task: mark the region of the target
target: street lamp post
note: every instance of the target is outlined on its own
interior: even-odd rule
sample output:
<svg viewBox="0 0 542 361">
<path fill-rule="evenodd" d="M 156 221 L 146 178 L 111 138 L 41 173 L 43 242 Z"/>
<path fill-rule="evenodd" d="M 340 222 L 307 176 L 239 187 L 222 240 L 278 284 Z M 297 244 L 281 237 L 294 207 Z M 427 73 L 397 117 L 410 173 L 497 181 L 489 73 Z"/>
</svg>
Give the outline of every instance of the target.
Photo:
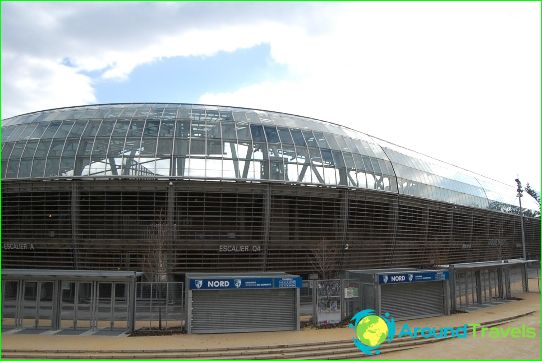
<svg viewBox="0 0 542 361">
<path fill-rule="evenodd" d="M 517 196 L 519 200 L 520 213 L 521 227 L 522 242 L 523 254 L 523 260 L 527 260 L 526 252 L 525 239 L 524 226 L 523 213 L 521 199 L 523 195 L 523 190 L 521 182 L 517 177 L 515 180 L 517 184 Z"/>
</svg>

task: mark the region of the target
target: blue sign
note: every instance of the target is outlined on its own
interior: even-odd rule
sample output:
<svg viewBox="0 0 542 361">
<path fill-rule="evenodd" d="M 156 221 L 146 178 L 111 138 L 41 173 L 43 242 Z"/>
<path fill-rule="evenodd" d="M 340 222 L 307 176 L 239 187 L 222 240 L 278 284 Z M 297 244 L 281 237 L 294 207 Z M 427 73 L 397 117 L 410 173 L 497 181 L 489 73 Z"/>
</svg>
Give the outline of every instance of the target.
<svg viewBox="0 0 542 361">
<path fill-rule="evenodd" d="M 242 289 L 260 289 L 283 288 L 301 288 L 302 284 L 301 277 L 262 278 L 250 277 L 240 277 L 238 278 L 214 278 L 190 279 L 190 289 L 200 290 Z"/>
<path fill-rule="evenodd" d="M 448 280 L 448 271 L 428 271 L 429 272 L 393 273 L 382 274 L 378 275 L 379 284 L 386 284 L 407 283 L 422 282 L 439 281 Z"/>
</svg>

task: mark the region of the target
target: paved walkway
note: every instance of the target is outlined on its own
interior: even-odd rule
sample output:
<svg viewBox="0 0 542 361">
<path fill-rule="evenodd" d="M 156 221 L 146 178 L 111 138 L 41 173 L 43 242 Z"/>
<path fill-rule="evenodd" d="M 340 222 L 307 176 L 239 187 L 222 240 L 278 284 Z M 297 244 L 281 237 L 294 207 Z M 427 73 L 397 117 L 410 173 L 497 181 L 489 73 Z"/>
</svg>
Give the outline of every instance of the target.
<svg viewBox="0 0 542 361">
<path fill-rule="evenodd" d="M 135 351 L 230 348 L 287 345 L 351 339 L 353 330 L 346 328 L 324 329 L 307 328 L 297 332 L 263 332 L 239 334 L 187 335 L 130 337 L 101 336 L 95 335 L 82 336 L 54 335 L 4 334 L 2 338 L 2 348 L 20 350 L 131 350 Z M 408 358 L 413 359 L 434 358 L 475 358 L 512 359 L 516 358 L 531 359 L 539 359 L 540 349 L 540 296 L 537 292 L 518 295 L 524 300 L 513 301 L 460 314 L 408 321 L 409 327 L 433 327 L 458 326 L 467 323 L 478 323 L 495 320 L 535 311 L 534 315 L 522 317 L 509 325 L 520 326 L 524 323 L 537 329 L 537 339 L 511 339 L 499 340 L 481 339 L 451 340 L 423 346 L 417 349 L 396 352 L 379 356 L 387 359 Z M 404 322 L 398 322 L 397 329 L 401 327 Z"/>
</svg>

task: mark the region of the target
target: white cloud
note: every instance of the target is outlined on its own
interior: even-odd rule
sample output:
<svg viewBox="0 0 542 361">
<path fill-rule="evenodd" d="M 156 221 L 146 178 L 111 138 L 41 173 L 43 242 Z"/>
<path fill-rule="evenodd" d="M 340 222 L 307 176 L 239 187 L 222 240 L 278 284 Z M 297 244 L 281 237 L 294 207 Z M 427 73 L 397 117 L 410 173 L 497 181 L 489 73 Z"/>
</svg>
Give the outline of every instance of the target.
<svg viewBox="0 0 542 361">
<path fill-rule="evenodd" d="M 276 110 L 310 116 L 342 124 L 512 184 L 517 173 L 534 184 L 540 184 L 540 4 L 459 4 L 443 3 L 375 4 L 354 4 L 337 16 L 329 31 L 316 34 L 296 31 L 286 36 L 278 34 L 270 40 L 271 52 L 275 61 L 285 64 L 292 73 L 292 79 L 248 85 L 232 92 L 203 94 L 199 99 L 201 103 L 227 104 Z"/>
</svg>

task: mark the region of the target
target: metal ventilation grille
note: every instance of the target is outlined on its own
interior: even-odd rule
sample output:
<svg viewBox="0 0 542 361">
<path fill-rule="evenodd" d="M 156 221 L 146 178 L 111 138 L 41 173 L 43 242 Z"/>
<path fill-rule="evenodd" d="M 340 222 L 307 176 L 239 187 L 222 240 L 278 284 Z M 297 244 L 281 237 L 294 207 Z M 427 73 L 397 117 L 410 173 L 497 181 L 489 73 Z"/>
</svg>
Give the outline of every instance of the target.
<svg viewBox="0 0 542 361">
<path fill-rule="evenodd" d="M 169 274 L 191 271 L 248 271 L 277 270 L 300 274 L 316 272 L 323 265 L 331 273 L 337 270 L 397 265 L 418 266 L 522 257 L 520 218 L 515 215 L 430 201 L 418 198 L 375 191 L 246 183 L 181 181 L 171 182 L 141 180 L 109 181 L 2 181 L 2 261 L 5 268 L 52 268 L 150 271 Z M 528 258 L 539 258 L 540 220 L 525 217 L 525 232 Z M 150 263 L 160 257 L 163 269 L 152 269 Z M 323 262 L 315 262 L 323 254 Z"/>
</svg>

